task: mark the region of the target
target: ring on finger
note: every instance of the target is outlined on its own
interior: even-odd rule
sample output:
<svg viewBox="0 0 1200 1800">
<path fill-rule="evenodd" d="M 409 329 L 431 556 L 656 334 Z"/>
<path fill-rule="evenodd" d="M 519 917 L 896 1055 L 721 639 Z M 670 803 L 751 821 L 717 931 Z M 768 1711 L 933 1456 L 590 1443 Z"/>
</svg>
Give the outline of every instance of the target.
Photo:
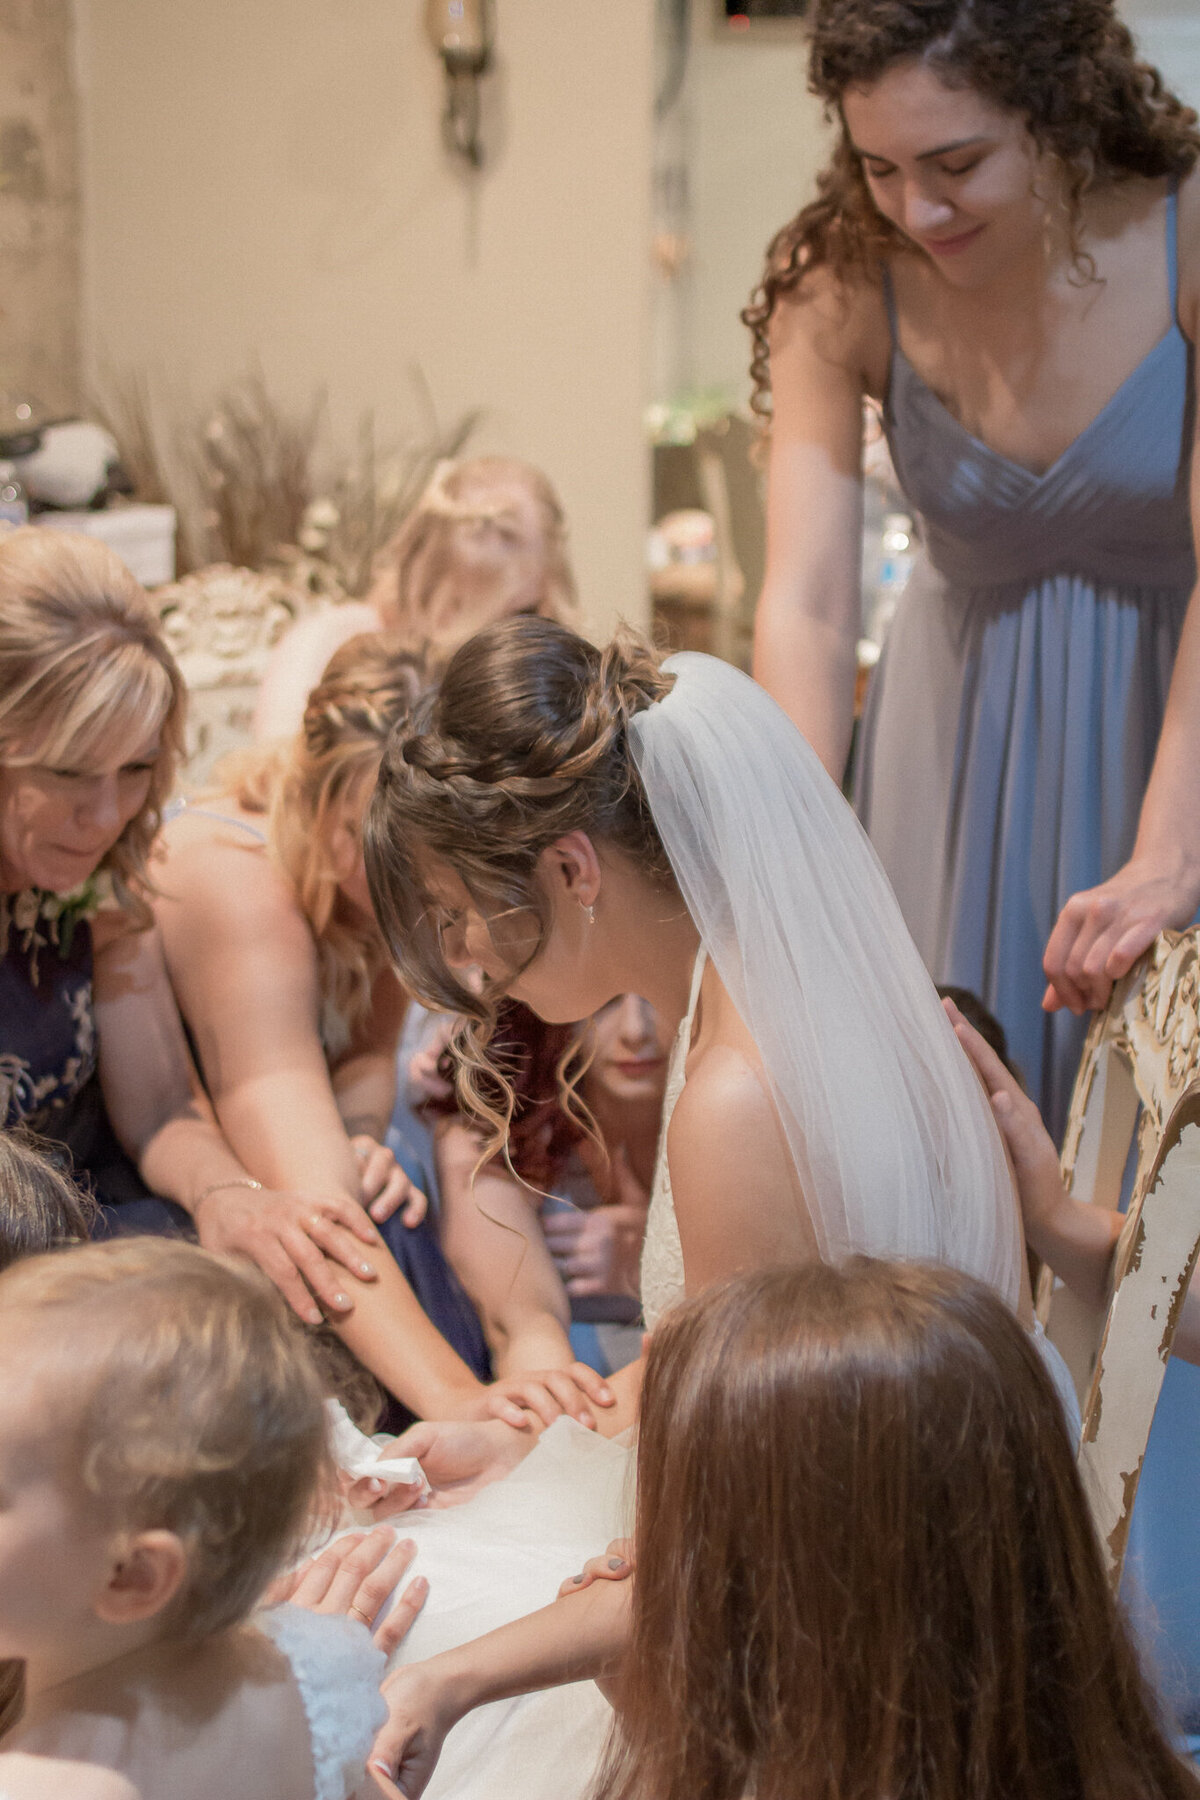
<svg viewBox="0 0 1200 1800">
<path fill-rule="evenodd" d="M 310 1217 L 308 1224 L 308 1230 L 313 1231 L 323 1223 L 323 1215 L 318 1212 L 314 1212 Z"/>
<path fill-rule="evenodd" d="M 356 1603 L 351 1603 L 348 1609 L 348 1613 L 358 1618 L 369 1630 L 371 1623 L 370 1619 Z"/>
</svg>

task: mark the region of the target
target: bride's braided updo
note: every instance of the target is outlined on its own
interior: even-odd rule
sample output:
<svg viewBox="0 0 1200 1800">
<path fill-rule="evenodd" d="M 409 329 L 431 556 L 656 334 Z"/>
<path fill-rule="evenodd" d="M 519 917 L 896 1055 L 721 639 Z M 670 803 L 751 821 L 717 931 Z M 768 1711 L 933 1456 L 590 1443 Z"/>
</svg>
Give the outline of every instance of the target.
<svg viewBox="0 0 1200 1800">
<path fill-rule="evenodd" d="M 364 827 L 365 862 L 375 908 L 401 978 L 424 1005 L 464 1015 L 469 1024 L 458 1048 L 463 1103 L 499 1131 L 508 1113 L 488 1096 L 509 1091 L 503 1073 L 485 1056 L 503 983 L 491 983 L 482 995 L 465 985 L 444 960 L 435 907 L 421 877 L 420 858 L 434 858 L 458 874 L 484 919 L 525 914 L 533 931 L 533 946 L 513 977 L 539 953 L 549 921 L 536 867 L 543 850 L 577 829 L 630 860 L 642 875 L 669 886 L 674 881 L 627 743 L 628 720 L 667 693 L 672 685 L 650 643 L 625 627 L 602 649 L 554 621 L 517 616 L 474 635 L 453 657 L 438 688 L 389 739 Z"/>
</svg>

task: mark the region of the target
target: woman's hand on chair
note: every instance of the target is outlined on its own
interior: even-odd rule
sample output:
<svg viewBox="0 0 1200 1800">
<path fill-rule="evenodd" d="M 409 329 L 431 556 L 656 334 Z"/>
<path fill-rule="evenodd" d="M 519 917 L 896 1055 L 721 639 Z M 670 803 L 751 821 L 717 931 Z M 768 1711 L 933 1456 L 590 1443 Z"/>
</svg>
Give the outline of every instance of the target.
<svg viewBox="0 0 1200 1800">
<path fill-rule="evenodd" d="M 388 1147 L 366 1134 L 357 1134 L 349 1140 L 360 1163 L 362 1204 L 377 1223 L 383 1223 L 402 1206 L 402 1224 L 412 1229 L 426 1217 L 428 1203 L 425 1194 L 413 1183 Z"/>
<path fill-rule="evenodd" d="M 376 1279 L 374 1266 L 364 1257 L 364 1245 L 378 1254 L 388 1254 L 364 1210 L 352 1200 L 338 1195 L 316 1195 L 232 1185 L 211 1189 L 195 1204 L 193 1215 L 201 1245 L 211 1250 L 244 1255 L 254 1262 L 281 1291 L 299 1317 L 310 1325 L 323 1322 L 322 1307 L 336 1315 L 345 1315 L 354 1306 L 342 1269 L 363 1281 Z"/>
<path fill-rule="evenodd" d="M 1126 974 L 1163 929 L 1187 927 L 1200 907 L 1200 872 L 1180 848 L 1166 859 L 1136 855 L 1105 883 L 1073 895 L 1064 905 L 1047 944 L 1043 967 L 1049 982 L 1042 1003 L 1047 1012 L 1066 1007 L 1076 1014 L 1106 1006 L 1115 980 Z"/>
</svg>

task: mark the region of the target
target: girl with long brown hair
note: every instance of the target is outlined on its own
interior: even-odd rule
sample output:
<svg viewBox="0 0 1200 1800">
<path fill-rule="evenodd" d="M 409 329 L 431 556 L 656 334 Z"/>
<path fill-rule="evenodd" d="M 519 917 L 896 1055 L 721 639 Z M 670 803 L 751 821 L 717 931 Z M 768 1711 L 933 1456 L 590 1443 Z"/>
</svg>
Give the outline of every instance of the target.
<svg viewBox="0 0 1200 1800">
<path fill-rule="evenodd" d="M 817 1263 L 746 1274 L 684 1304 L 666 1318 L 651 1344 L 643 1390 L 635 1538 L 568 1583 L 555 1605 L 491 1636 L 394 1674 L 385 1685 L 393 1716 L 373 1754 L 394 1769 L 409 1800 L 422 1793 L 445 1733 L 470 1707 L 529 1685 L 606 1676 L 617 1718 L 609 1753 L 593 1792 L 598 1800 L 918 1800 L 1196 1800 L 1200 1781 L 1171 1748 L 1111 1593 L 1057 1398 L 1030 1338 L 991 1291 L 954 1270 L 857 1258 L 837 1268 Z"/>
</svg>

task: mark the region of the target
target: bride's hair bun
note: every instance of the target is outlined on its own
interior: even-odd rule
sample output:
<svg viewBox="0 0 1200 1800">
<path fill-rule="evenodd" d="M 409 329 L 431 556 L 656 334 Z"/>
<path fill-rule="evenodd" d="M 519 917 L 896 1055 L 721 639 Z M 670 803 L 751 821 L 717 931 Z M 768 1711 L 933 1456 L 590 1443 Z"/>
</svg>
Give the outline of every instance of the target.
<svg viewBox="0 0 1200 1800">
<path fill-rule="evenodd" d="M 556 621 L 517 616 L 476 633 L 449 661 L 439 688 L 389 740 L 364 826 L 366 865 L 376 912 L 406 987 L 426 1004 L 477 1020 L 476 1043 L 487 1043 L 502 982 L 481 997 L 458 979 L 442 952 L 440 910 L 427 891 L 430 860 L 457 874 L 484 918 L 527 916 L 522 968 L 539 953 L 548 923 L 536 868 L 544 849 L 576 830 L 629 860 L 646 878 L 669 886 L 673 879 L 629 745 L 628 721 L 668 693 L 673 683 L 649 642 L 625 626 L 601 649 Z M 468 1080 L 460 1085 L 468 1101 L 494 1119 Z"/>
</svg>

